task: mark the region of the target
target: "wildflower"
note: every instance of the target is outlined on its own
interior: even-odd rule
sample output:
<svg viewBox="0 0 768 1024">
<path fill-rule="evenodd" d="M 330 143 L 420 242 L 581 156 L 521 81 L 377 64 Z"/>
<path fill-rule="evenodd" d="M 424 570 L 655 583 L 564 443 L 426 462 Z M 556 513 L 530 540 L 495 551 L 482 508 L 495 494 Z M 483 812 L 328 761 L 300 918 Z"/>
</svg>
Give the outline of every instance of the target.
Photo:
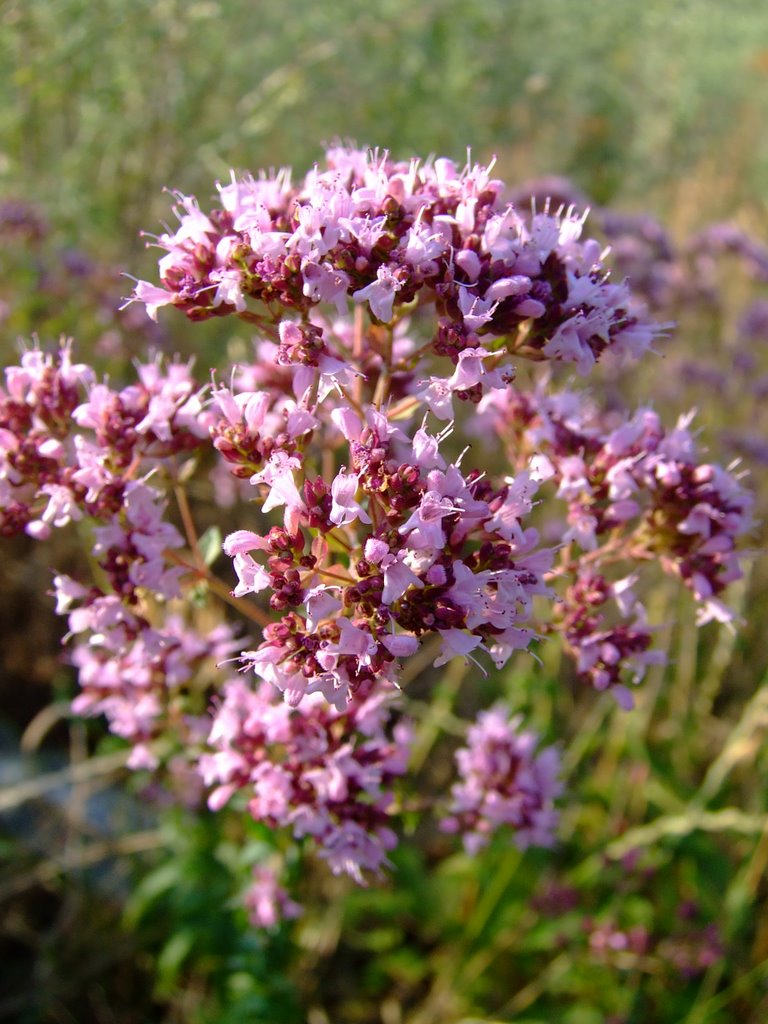
<svg viewBox="0 0 768 1024">
<path fill-rule="evenodd" d="M 520 731 L 521 718 L 510 716 L 501 704 L 481 713 L 468 731 L 468 745 L 457 752 L 456 759 L 461 779 L 452 787 L 449 813 L 440 824 L 446 832 L 462 833 L 464 845 L 469 853 L 474 853 L 487 843 L 495 831 L 504 825 L 512 829 L 512 840 L 521 850 L 531 845 L 548 846 L 552 844 L 558 815 L 553 803 L 562 790 L 558 780 L 559 756 L 553 747 L 536 750 L 538 740 L 533 732 Z"/>
<path fill-rule="evenodd" d="M 388 863 L 386 853 L 394 847 L 396 837 L 388 826 L 391 784 L 405 771 L 410 732 L 399 728 L 396 740 L 388 738 L 386 732 L 392 700 L 380 697 L 353 701 L 337 712 L 315 699 L 309 699 L 296 710 L 274 703 L 274 693 L 268 685 L 252 691 L 240 679 L 227 682 L 209 737 L 210 751 L 201 758 L 200 768 L 207 785 L 217 785 L 212 798 L 218 806 L 220 791 L 225 801 L 238 790 L 252 793 L 249 812 L 272 827 L 289 827 L 297 838 L 310 837 L 334 873 L 344 873 L 364 885 L 364 872 L 379 874 Z M 342 647 L 358 646 L 357 633 L 362 632 L 349 625 Z"/>
<path fill-rule="evenodd" d="M 267 866 L 255 865 L 252 872 L 252 880 L 243 897 L 243 904 L 248 912 L 250 921 L 255 927 L 270 929 L 282 921 L 300 916 L 302 907 L 290 898 L 284 887 L 279 884 L 275 872 Z"/>
</svg>

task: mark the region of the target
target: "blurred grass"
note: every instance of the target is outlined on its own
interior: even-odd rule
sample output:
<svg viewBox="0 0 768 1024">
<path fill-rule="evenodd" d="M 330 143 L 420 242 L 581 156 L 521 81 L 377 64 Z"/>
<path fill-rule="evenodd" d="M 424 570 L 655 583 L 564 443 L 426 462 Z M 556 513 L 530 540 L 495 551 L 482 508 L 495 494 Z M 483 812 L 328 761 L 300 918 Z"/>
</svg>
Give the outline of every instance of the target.
<svg viewBox="0 0 768 1024">
<path fill-rule="evenodd" d="M 659 587 L 652 596 L 672 665 L 650 671 L 632 715 L 574 689 L 554 647 L 542 649 L 543 667 L 521 658 L 502 681 L 509 700 L 547 739 L 563 741 L 569 793 L 558 851 L 521 854 L 501 842 L 471 860 L 425 823 L 397 851 L 392 885 L 359 892 L 311 867 L 295 879 L 308 914 L 292 935 L 253 936 L 236 901 L 241 844 L 260 841 L 175 812 L 163 825 L 161 849 L 143 855 L 139 883 L 124 921 L 64 859 L 35 857 L 8 838 L 1 940 L 8 979 L 0 1019 L 71 1024 L 282 1021 L 408 1024 L 502 1022 L 577 1024 L 763 1024 L 768 1017 L 768 936 L 765 871 L 768 863 L 768 656 L 763 635 L 768 606 L 766 562 L 757 559 L 737 595 L 746 623 L 736 635 L 712 626 L 698 634 L 689 605 L 672 587 Z M 499 155 L 499 173 L 512 185 L 541 174 L 566 174 L 599 203 L 654 211 L 677 235 L 726 216 L 764 234 L 768 220 L 768 8 L 751 0 L 630 0 L 501 0 L 362 3 L 144 0 L 6 0 L 0 6 L 0 197 L 34 204 L 51 226 L 50 238 L 30 248 L 6 244 L 0 254 L 6 334 L 73 331 L 88 345 L 114 326 L 107 306 L 121 293 L 115 269 L 152 273 L 138 230 L 154 230 L 169 213 L 165 185 L 207 197 L 229 170 L 291 163 L 301 171 L 334 136 L 389 148 L 396 154 Z M 417 764 L 426 788 L 446 783 L 455 721 L 472 708 L 478 683 L 457 666 L 417 684 L 418 712 Z M 730 371 L 723 330 L 693 319 L 675 345 L 695 359 L 703 351 Z M 688 977 L 674 958 L 712 923 L 719 927 L 725 949 L 718 961 Z M 589 941 L 597 926 L 645 927 L 650 951 L 596 951 Z M 228 333 L 220 324 L 190 327 L 169 319 L 152 343 L 194 349 Z M 726 400 L 704 395 L 700 421 L 711 435 L 731 423 L 742 384 L 737 378 Z M 54 271 L 71 247 L 105 268 L 97 286 Z M 652 360 L 641 378 L 662 406 L 674 399 Z M 119 356 L 148 343 L 142 324 L 116 342 Z M 71 820 L 68 831 L 94 861 L 101 849 Z M 679 917 L 682 904 L 696 905 L 690 921 Z M 41 556 L 20 549 L 19 566 Z"/>
<path fill-rule="evenodd" d="M 399 155 L 443 153 L 462 159 L 468 146 L 482 159 L 498 151 L 503 175 L 512 181 L 537 174 L 569 174 L 597 201 L 637 201 L 685 183 L 704 169 L 718 185 L 715 216 L 764 197 L 768 174 L 768 142 L 760 129 L 768 112 L 768 9 L 749 0 L 721 4 L 716 0 L 634 0 L 619 5 L 609 0 L 438 0 L 384 0 L 374 8 L 357 0 L 340 0 L 332 5 L 293 0 L 277 5 L 257 0 L 104 0 L 96 6 L 80 0 L 6 0 L 0 11 L 0 184 L 4 191 L 40 204 L 62 231 L 82 245 L 97 240 L 106 259 L 135 259 L 139 227 L 153 228 L 166 209 L 163 185 L 209 195 L 213 181 L 230 170 L 291 163 L 301 168 L 319 156 L 321 143 L 337 136 L 389 148 Z"/>
</svg>

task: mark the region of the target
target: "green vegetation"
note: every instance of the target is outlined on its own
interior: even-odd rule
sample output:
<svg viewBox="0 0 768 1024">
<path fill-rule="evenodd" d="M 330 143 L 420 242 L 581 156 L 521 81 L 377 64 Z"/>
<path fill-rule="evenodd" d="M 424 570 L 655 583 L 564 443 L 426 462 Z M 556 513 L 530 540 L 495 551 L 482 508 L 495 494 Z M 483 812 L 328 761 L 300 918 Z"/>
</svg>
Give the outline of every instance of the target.
<svg viewBox="0 0 768 1024">
<path fill-rule="evenodd" d="M 568 174 L 599 201 L 647 203 L 648 191 L 686 183 L 704 167 L 719 183 L 718 217 L 764 193 L 768 172 L 768 145 L 761 130 L 767 112 L 768 12 L 748 0 L 723 5 L 714 0 L 635 0 L 621 5 L 604 0 L 487 0 L 483 2 L 386 0 L 378 6 L 347 0 L 331 5 L 294 0 L 278 5 L 252 0 L 137 0 L 90 5 L 79 0 L 7 0 L 0 13 L 0 181 L 5 192 L 39 203 L 73 243 L 101 243 L 113 257 L 130 260 L 138 229 L 151 226 L 166 207 L 160 191 L 165 185 L 205 195 L 213 178 L 226 176 L 230 167 L 255 169 L 265 164 L 305 166 L 319 155 L 320 144 L 337 136 L 387 147 L 400 154 L 437 152 L 461 157 L 469 145 L 480 159 L 497 152 L 508 181 L 535 174 Z"/>
</svg>

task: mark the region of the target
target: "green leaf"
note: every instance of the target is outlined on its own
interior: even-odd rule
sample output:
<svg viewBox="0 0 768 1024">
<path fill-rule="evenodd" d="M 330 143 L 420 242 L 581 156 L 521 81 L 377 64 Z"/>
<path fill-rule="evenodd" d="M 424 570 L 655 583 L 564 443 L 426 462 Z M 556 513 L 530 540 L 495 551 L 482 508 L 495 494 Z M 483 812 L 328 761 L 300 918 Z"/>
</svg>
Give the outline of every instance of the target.
<svg viewBox="0 0 768 1024">
<path fill-rule="evenodd" d="M 211 566 L 216 560 L 222 552 L 222 537 L 221 532 L 218 526 L 213 525 L 206 529 L 199 539 L 199 547 L 200 553 L 206 566 Z"/>
<path fill-rule="evenodd" d="M 145 877 L 134 890 L 125 908 L 124 917 L 127 927 L 135 927 L 151 906 L 155 902 L 178 884 L 180 880 L 181 868 L 177 861 L 173 860 L 165 863 Z"/>
<path fill-rule="evenodd" d="M 190 954 L 195 944 L 195 934 L 191 927 L 183 930 L 176 932 L 164 946 L 158 958 L 157 967 L 160 992 L 172 991 L 179 972 Z"/>
</svg>

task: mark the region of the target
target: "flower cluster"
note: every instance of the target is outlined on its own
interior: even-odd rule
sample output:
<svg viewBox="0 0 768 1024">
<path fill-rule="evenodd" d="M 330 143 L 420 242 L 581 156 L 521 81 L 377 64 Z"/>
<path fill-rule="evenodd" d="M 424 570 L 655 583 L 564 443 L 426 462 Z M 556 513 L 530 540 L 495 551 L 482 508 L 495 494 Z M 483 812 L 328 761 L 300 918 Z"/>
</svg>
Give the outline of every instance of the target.
<svg viewBox="0 0 768 1024">
<path fill-rule="evenodd" d="M 79 520 L 88 526 L 91 552 L 99 571 L 98 584 L 87 587 L 62 574 L 54 579 L 58 614 L 68 614 L 69 636 L 77 638 L 71 660 L 78 669 L 81 691 L 72 708 L 79 715 L 106 715 L 111 730 L 134 745 L 129 762 L 136 768 L 158 764 L 149 742 L 169 731 L 168 717 L 175 698 L 206 659 L 218 661 L 234 652 L 231 628 L 223 623 L 208 637 L 201 636 L 174 613 L 158 628 L 152 625 L 151 605 L 181 597 L 184 568 L 169 563 L 169 554 L 184 545 L 178 529 L 165 519 L 166 494 L 145 477 L 171 459 L 199 447 L 206 432 L 201 394 L 187 365 L 152 362 L 138 367 L 139 382 L 118 391 L 98 382 L 91 367 L 73 363 L 69 342 L 53 356 L 34 348 L 23 354 L 20 366 L 6 368 L 6 390 L 0 397 L 2 455 L 0 515 L 4 534 L 23 532 L 39 540 L 49 537 L 52 530 Z M 188 734 L 181 726 L 186 720 L 182 707 L 176 731 Z"/>
<path fill-rule="evenodd" d="M 346 873 L 363 885 L 363 869 L 378 874 L 387 863 L 387 851 L 393 848 L 397 840 L 389 825 L 389 807 L 392 801 L 391 784 L 406 771 L 411 735 L 406 723 L 395 724 L 390 738 L 385 731 L 390 717 L 389 701 L 383 694 L 351 700 L 342 713 L 331 708 L 321 699 L 308 699 L 296 710 L 277 700 L 274 688 L 265 683 L 254 691 L 238 678 L 225 683 L 209 737 L 210 753 L 201 756 L 200 770 L 207 784 L 214 787 L 209 802 L 212 809 L 220 809 L 240 790 L 248 797 L 249 815 L 273 828 L 290 828 L 296 838 L 310 836 L 335 874 Z"/>
<path fill-rule="evenodd" d="M 82 515 L 77 499 L 85 495 L 74 479 L 75 468 L 69 465 L 68 453 L 64 443 L 69 434 L 72 414 L 79 403 L 78 382 L 91 383 L 94 379 L 90 367 L 72 363 L 70 346 L 64 346 L 56 359 L 35 348 L 24 353 L 19 365 L 5 368 L 6 387 L 0 389 L 0 531 L 6 537 L 23 530 L 40 538 L 50 535 L 51 526 L 62 526 Z"/>
<path fill-rule="evenodd" d="M 558 392 L 547 378 L 528 390 L 514 384 L 520 361 L 572 364 L 582 374 L 606 354 L 638 355 L 662 334 L 624 284 L 610 279 L 599 243 L 581 238 L 585 215 L 544 201 L 528 210 L 506 201 L 490 166 L 392 161 L 387 155 L 337 148 L 297 186 L 287 172 L 236 179 L 219 187 L 219 205 L 205 213 L 193 197 L 177 196 L 178 230 L 161 234 L 160 284 L 138 282 L 133 296 L 154 318 L 167 305 L 194 320 L 233 314 L 256 330 L 254 363 L 215 370 L 212 385 L 200 387 L 188 363 L 141 362 L 136 383 L 117 389 L 72 360 L 69 344 L 52 357 L 35 348 L 8 370 L 0 399 L 0 531 L 39 538 L 78 520 L 96 569 L 90 585 L 61 574 L 55 580 L 58 612 L 67 616 L 81 685 L 74 711 L 106 715 L 110 729 L 133 745 L 132 767 L 154 767 L 168 748 L 177 770 L 203 780 L 212 810 L 245 803 L 253 819 L 314 843 L 331 870 L 363 883 L 366 873 L 380 874 L 395 843 L 393 788 L 406 774 L 411 735 L 403 663 L 413 657 L 438 669 L 455 657 L 476 663 L 484 673 L 548 635 L 560 635 L 582 678 L 631 705 L 625 682 L 658 658 L 637 586 L 639 564 L 652 559 L 682 579 L 701 604 L 701 619 L 729 619 L 723 589 L 740 574 L 736 545 L 750 523 L 750 500 L 733 473 L 699 459 L 687 418 L 668 431 L 648 408 L 624 420 L 592 409 L 581 392 Z M 553 842 L 558 757 L 498 704 L 470 726 L 444 826 L 475 852 L 500 825 L 510 826 L 518 846 Z M 296 910 L 270 867 L 258 864 L 246 900 L 254 921 L 267 927 Z M 218 552 L 198 539 L 195 502 L 203 494 L 210 524 L 239 495 L 222 548 L 233 564 L 226 583 L 211 571 Z M 217 598 L 261 628 L 253 642 L 237 641 Z M 237 660 L 244 674 L 232 680 L 211 666 Z"/>
<path fill-rule="evenodd" d="M 733 472 L 700 460 L 689 415 L 683 416 L 672 430 L 666 430 L 654 410 L 642 409 L 626 420 L 599 414 L 573 392 L 509 391 L 492 396 L 486 407 L 511 456 L 519 461 L 536 453 L 549 479 L 557 486 L 556 496 L 567 504 L 567 526 L 563 539 L 594 555 L 608 543 L 611 554 L 634 560 L 658 559 L 665 570 L 678 575 L 700 603 L 699 621 L 729 621 L 733 615 L 720 598 L 727 585 L 742 576 L 736 546 L 751 527 L 752 497 Z"/>
<path fill-rule="evenodd" d="M 0 388 L 0 533 L 8 537 L 23 530 L 32 537 L 46 539 L 54 529 L 89 516 L 105 523 L 125 513 L 130 493 L 134 517 L 150 516 L 147 496 L 152 490 L 134 483 L 138 472 L 199 446 L 207 431 L 200 419 L 203 408 L 200 389 L 194 383 L 189 366 L 177 363 L 164 368 L 158 360 L 139 367 L 139 383 L 117 390 L 97 381 L 93 368 L 72 362 L 71 344 L 66 342 L 54 356 L 36 347 L 24 353 L 19 365 L 5 368 L 6 388 Z"/>
<path fill-rule="evenodd" d="M 243 897 L 243 903 L 248 912 L 251 923 L 257 928 L 274 928 L 280 921 L 298 917 L 301 913 L 301 906 L 291 899 L 283 886 L 279 884 L 278 877 L 272 868 L 264 865 L 256 865 L 253 869 L 251 882 Z"/>
<path fill-rule="evenodd" d="M 596 962 L 625 968 L 642 966 L 646 971 L 665 974 L 671 983 L 689 982 L 723 960 L 725 949 L 720 929 L 713 922 L 704 926 L 685 919 L 686 905 L 682 904 L 678 915 L 681 920 L 671 935 L 660 938 L 642 925 L 621 927 L 612 919 L 596 921 L 589 917 L 584 919 L 583 926 L 590 952 Z"/>
<path fill-rule="evenodd" d="M 54 578 L 58 614 L 68 614 L 69 636 L 78 638 L 71 658 L 79 673 L 80 693 L 72 704 L 74 713 L 90 716 L 105 714 L 111 730 L 134 745 L 129 763 L 134 767 L 156 767 L 158 760 L 149 743 L 169 730 L 169 716 L 180 719 L 173 729 L 183 743 L 194 730 L 194 724 L 185 717 L 185 706 L 177 700 L 206 659 L 214 664 L 231 655 L 238 646 L 231 628 L 224 622 L 205 635 L 188 626 L 178 614 L 168 614 L 160 627 L 152 626 L 152 603 L 181 597 L 180 580 L 184 569 L 166 564 L 166 551 L 180 547 L 183 541 L 175 527 L 164 520 L 158 492 L 140 481 L 129 481 L 122 489 L 123 510 L 111 516 L 107 525 L 93 527 L 93 553 L 104 576 L 104 585 L 87 588 L 63 574 Z"/>
<path fill-rule="evenodd" d="M 382 413 L 369 406 L 361 417 L 351 409 L 335 409 L 333 415 L 345 464 L 329 482 L 305 474 L 299 457 L 277 450 L 251 480 L 267 493 L 261 510 L 284 506 L 284 526 L 274 526 L 265 535 L 242 529 L 227 538 L 224 545 L 238 574 L 237 596 L 271 590 L 270 605 L 275 610 L 292 609 L 278 622 L 266 628 L 263 645 L 243 657 L 259 677 L 276 685 L 294 705 L 307 693 L 320 692 L 340 710 L 362 684 L 395 680 L 396 660 L 415 653 L 423 637 L 438 635 L 442 648 L 435 664 L 485 648 L 500 667 L 515 649 L 525 648 L 534 634 L 529 624 L 534 596 L 549 593 L 543 577 L 553 558 L 549 549 L 535 549 L 539 534 L 521 525 L 537 485 L 528 473 L 495 489 L 476 472 L 464 473 L 456 462 L 448 463 L 439 450 L 441 435 L 432 435 L 422 426 L 411 440 Z M 247 396 L 245 406 L 257 404 L 258 396 Z"/>
<path fill-rule="evenodd" d="M 550 582 L 559 579 L 561 599 L 549 628 L 560 633 L 574 659 L 578 674 L 600 691 L 609 688 L 622 706 L 632 707 L 633 699 L 622 678 L 629 669 L 633 683 L 640 682 L 648 665 L 660 662 L 662 654 L 652 649 L 653 629 L 636 591 L 643 564 L 653 563 L 682 580 L 698 601 L 698 623 L 710 621 L 731 622 L 735 615 L 722 599 L 726 586 L 742 576 L 737 544 L 752 526 L 752 497 L 734 472 L 700 459 L 689 416 L 681 417 L 673 429 L 665 429 L 657 413 L 645 408 L 628 417 L 600 412 L 579 393 L 538 386 L 526 391 L 512 388 L 489 395 L 479 409 L 479 419 L 485 428 L 498 431 L 513 465 L 535 464 L 553 498 L 547 509 L 565 508 L 559 531 L 563 541 Z"/>
<path fill-rule="evenodd" d="M 441 826 L 445 832 L 462 832 L 467 852 L 474 853 L 488 842 L 491 836 L 502 826 L 512 828 L 512 840 L 522 850 L 531 845 L 552 846 L 558 815 L 553 803 L 563 789 L 558 780 L 559 756 L 555 748 L 549 747 L 537 751 L 538 738 L 534 732 L 520 730 L 522 719 L 518 716 L 512 718 L 501 704 L 478 715 L 477 722 L 468 729 L 468 746 L 457 751 L 456 758 L 460 779 L 452 788 L 449 815 L 442 820 Z"/>
<path fill-rule="evenodd" d="M 134 295 L 154 317 L 161 306 L 174 305 L 194 320 L 233 313 L 261 322 L 265 317 L 248 309 L 249 299 L 269 310 L 282 306 L 305 319 L 318 303 L 331 304 L 341 317 L 350 303 L 366 303 L 375 322 L 389 325 L 413 305 L 435 302 L 438 317 L 432 336 L 432 350 L 457 362 L 460 352 L 476 348 L 499 363 L 511 352 L 573 363 L 585 373 L 607 349 L 637 355 L 648 347 L 659 329 L 646 321 L 625 284 L 611 282 L 602 263 L 602 248 L 593 240 L 579 242 L 585 217 L 571 208 L 551 213 L 549 206 L 529 218 L 502 198 L 503 183 L 492 177 L 492 166 L 469 165 L 461 172 L 451 160 L 395 162 L 386 155 L 337 148 L 329 151 L 327 169 L 316 168 L 296 187 L 287 172 L 237 179 L 219 187 L 220 204 L 206 214 L 194 198 L 177 194 L 178 229 L 155 240 L 166 253 L 159 262 L 161 285 L 138 282 Z M 285 358 L 317 364 L 324 347 L 298 344 Z"/>
<path fill-rule="evenodd" d="M 190 717 L 186 697 L 193 684 L 198 684 L 207 662 L 209 678 L 218 664 L 233 653 L 238 644 L 228 626 L 223 624 L 206 636 L 188 625 L 177 615 L 169 616 L 161 628 L 151 626 L 143 616 L 128 613 L 111 595 L 95 598 L 70 612 L 70 632 L 79 634 L 70 660 L 78 668 L 80 692 L 71 705 L 73 713 L 87 717 L 104 715 L 112 732 L 129 742 L 132 748 L 127 765 L 132 768 L 157 768 L 160 760 L 155 741 L 170 740 L 183 751 L 185 745 L 199 746 L 205 735 L 206 719 L 200 716 Z M 71 581 L 57 580 L 61 594 Z"/>
</svg>

